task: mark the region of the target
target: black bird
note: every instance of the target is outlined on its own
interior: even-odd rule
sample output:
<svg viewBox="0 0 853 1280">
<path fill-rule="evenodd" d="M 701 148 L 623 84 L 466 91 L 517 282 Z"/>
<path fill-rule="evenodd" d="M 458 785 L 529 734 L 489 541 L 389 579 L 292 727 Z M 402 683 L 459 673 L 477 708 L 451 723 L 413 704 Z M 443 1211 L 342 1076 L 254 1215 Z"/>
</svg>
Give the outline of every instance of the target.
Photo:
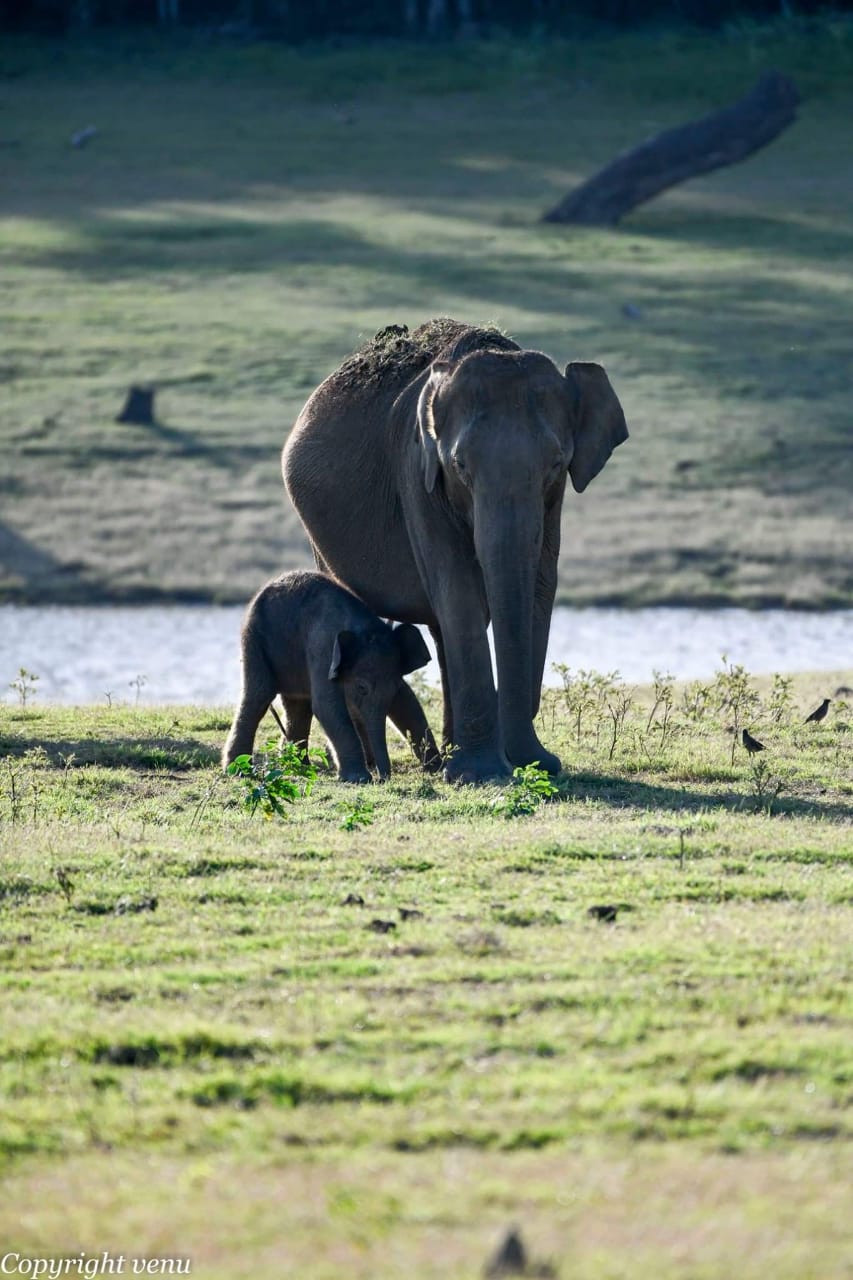
<svg viewBox="0 0 853 1280">
<path fill-rule="evenodd" d="M 396 923 L 392 921 L 376 918 L 371 920 L 367 928 L 377 933 L 386 934 L 396 930 Z"/>
<path fill-rule="evenodd" d="M 754 754 L 766 750 L 765 746 L 750 734 L 745 727 L 742 732 L 742 739 L 743 745 L 749 754 Z"/>
<path fill-rule="evenodd" d="M 821 722 L 827 716 L 831 699 L 825 698 L 819 707 L 814 710 L 805 720 L 804 724 Z"/>
<path fill-rule="evenodd" d="M 587 909 L 588 916 L 601 922 L 610 923 L 616 921 L 619 908 L 618 904 L 596 904 Z"/>
</svg>

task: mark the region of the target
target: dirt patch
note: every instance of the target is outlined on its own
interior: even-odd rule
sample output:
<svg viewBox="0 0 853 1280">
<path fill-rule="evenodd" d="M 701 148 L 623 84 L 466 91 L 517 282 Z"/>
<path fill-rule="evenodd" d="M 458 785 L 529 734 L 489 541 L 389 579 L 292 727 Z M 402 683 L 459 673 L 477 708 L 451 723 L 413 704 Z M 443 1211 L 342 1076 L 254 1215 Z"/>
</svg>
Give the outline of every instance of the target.
<svg viewBox="0 0 853 1280">
<path fill-rule="evenodd" d="M 437 318 L 422 325 L 410 333 L 407 326 L 391 325 L 381 330 L 367 343 L 345 360 L 335 375 L 347 385 L 379 384 L 391 378 L 404 385 L 440 355 L 448 359 L 459 359 L 475 350 L 519 350 L 518 344 L 495 328 L 471 326 L 448 318 Z"/>
</svg>

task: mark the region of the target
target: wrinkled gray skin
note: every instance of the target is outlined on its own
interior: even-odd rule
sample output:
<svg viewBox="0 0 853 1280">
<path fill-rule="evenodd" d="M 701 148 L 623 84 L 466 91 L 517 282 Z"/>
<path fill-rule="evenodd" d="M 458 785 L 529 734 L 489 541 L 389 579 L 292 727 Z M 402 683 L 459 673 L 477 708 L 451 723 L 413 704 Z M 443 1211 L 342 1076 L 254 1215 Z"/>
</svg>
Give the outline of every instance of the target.
<svg viewBox="0 0 853 1280">
<path fill-rule="evenodd" d="M 535 762 L 555 774 L 561 762 L 538 741 L 532 722 L 538 709 L 557 574 L 561 507 L 567 474 L 581 493 L 628 435 L 622 408 L 602 368 L 594 364 L 570 363 L 562 373 L 545 354 L 524 350 L 498 333 L 444 320 L 431 322 L 411 335 L 397 328 L 385 330 L 317 388 L 300 415 L 282 456 L 286 488 L 311 538 L 317 563 L 350 587 L 382 616 L 429 625 L 436 642 L 444 689 L 444 739 L 457 747 L 446 767 L 448 779 L 468 782 L 504 777 L 512 767 Z M 493 625 L 498 681 L 495 691 L 487 641 L 488 621 Z"/>
<path fill-rule="evenodd" d="M 307 747 L 312 715 L 317 716 L 332 746 L 340 779 L 350 782 L 368 782 L 373 768 L 383 780 L 391 774 L 384 726 L 390 704 L 395 703 L 416 754 L 429 768 L 439 765 L 437 748 L 419 702 L 402 677 L 429 662 L 429 653 L 420 632 L 411 624 L 391 628 L 344 588 L 319 573 L 294 572 L 270 581 L 249 605 L 242 631 L 242 696 L 221 758 L 225 768 L 239 755 L 252 753 L 257 727 L 277 693 L 284 703 L 286 739 Z"/>
</svg>

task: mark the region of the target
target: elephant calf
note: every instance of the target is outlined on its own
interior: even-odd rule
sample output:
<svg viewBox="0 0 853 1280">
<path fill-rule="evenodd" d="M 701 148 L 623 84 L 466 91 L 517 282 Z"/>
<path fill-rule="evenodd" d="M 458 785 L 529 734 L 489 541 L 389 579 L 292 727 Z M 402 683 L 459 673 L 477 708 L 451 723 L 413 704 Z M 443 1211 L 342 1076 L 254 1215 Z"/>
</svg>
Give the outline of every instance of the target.
<svg viewBox="0 0 853 1280">
<path fill-rule="evenodd" d="M 409 735 L 416 754 L 427 767 L 438 767 L 440 757 L 419 701 L 402 677 L 428 663 L 430 654 L 418 629 L 410 623 L 391 628 L 347 590 L 318 572 L 290 572 L 267 583 L 250 603 L 242 629 L 242 694 L 221 759 L 225 768 L 239 755 L 251 753 L 258 725 L 277 693 L 284 703 L 287 740 L 307 746 L 312 716 L 316 715 L 331 744 L 342 781 L 369 782 L 373 768 L 383 780 L 391 774 L 384 725 L 389 714 L 403 733 Z"/>
</svg>

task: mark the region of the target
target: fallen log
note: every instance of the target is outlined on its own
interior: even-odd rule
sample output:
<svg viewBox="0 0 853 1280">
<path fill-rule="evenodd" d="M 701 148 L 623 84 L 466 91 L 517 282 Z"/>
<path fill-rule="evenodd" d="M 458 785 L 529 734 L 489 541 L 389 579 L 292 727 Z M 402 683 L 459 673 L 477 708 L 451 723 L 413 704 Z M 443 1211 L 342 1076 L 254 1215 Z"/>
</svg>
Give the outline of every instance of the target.
<svg viewBox="0 0 853 1280">
<path fill-rule="evenodd" d="M 791 79 L 773 70 L 762 76 L 752 90 L 733 104 L 696 121 L 660 133 L 622 155 L 568 195 L 542 217 L 543 222 L 615 226 L 626 213 L 674 185 L 716 169 L 742 161 L 772 141 L 795 120 L 799 94 Z"/>
</svg>

